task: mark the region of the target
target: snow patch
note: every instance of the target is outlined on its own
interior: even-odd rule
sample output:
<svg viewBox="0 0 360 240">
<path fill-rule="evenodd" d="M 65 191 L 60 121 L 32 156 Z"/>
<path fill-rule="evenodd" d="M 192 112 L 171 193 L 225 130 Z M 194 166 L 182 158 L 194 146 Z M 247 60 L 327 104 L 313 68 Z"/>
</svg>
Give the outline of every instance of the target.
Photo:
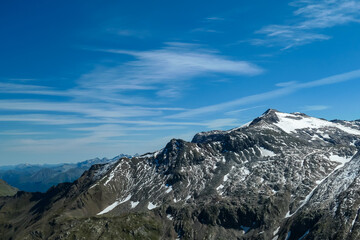
<svg viewBox="0 0 360 240">
<path fill-rule="evenodd" d="M 279 233 L 280 227 L 280 225 L 273 233 L 273 235 L 277 235 L 278 231 Z"/>
<path fill-rule="evenodd" d="M 96 215 L 101 215 L 111 211 L 112 210 L 117 206 L 119 205 L 119 201 L 115 201 L 115 202 L 107 207 Z"/>
<path fill-rule="evenodd" d="M 126 198 L 120 201 L 118 200 L 113 203 L 97 214 L 97 215 L 101 215 L 107 213 L 111 211 L 116 207 L 121 204 L 129 200 L 130 200 L 130 199 L 132 195 L 128 195 Z"/>
<path fill-rule="evenodd" d="M 135 208 L 139 203 L 139 201 L 133 202 L 131 200 L 130 205 L 131 203 L 131 208 Z"/>
<path fill-rule="evenodd" d="M 335 161 L 341 163 L 337 167 L 324 178 L 322 180 L 316 181 L 316 185 L 317 184 L 305 198 L 300 206 L 291 214 L 290 215 L 290 211 L 286 214 L 285 218 L 291 217 L 292 216 L 308 202 L 313 195 L 316 188 L 338 169 L 342 167 L 348 162 L 352 159 L 355 154 L 353 156 L 349 157 L 341 157 L 337 155 L 331 154 L 329 158 L 331 161 Z"/>
<path fill-rule="evenodd" d="M 345 163 L 349 162 L 352 158 L 354 156 L 348 157 L 343 157 L 336 155 L 331 154 L 329 158 L 330 161 L 334 161 L 340 163 L 340 165 L 338 165 L 335 169 L 335 170 L 342 167 L 342 165 L 343 167 Z"/>
<path fill-rule="evenodd" d="M 357 217 L 358 219 L 359 210 L 358 210 L 354 219 L 353 219 L 351 227 L 350 232 L 352 232 L 354 224 L 355 224 Z"/>
<path fill-rule="evenodd" d="M 165 192 L 168 193 L 169 193 L 173 190 L 171 185 L 170 188 L 169 186 Z"/>
<path fill-rule="evenodd" d="M 228 179 L 229 175 L 229 173 L 225 175 L 224 176 L 223 180 L 225 183 Z"/>
<path fill-rule="evenodd" d="M 272 157 L 277 155 L 272 151 L 267 149 L 266 149 L 262 147 L 259 148 L 262 156 L 267 157 Z"/>
<path fill-rule="evenodd" d="M 346 127 L 340 124 L 331 122 L 324 120 L 311 117 L 306 117 L 292 114 L 284 113 L 277 112 L 276 114 L 279 119 L 279 122 L 273 124 L 280 128 L 284 131 L 288 133 L 295 132 L 295 130 L 300 129 L 310 128 L 314 129 L 328 127 L 338 128 L 340 130 L 349 134 L 356 135 L 360 135 L 360 131 L 349 127 Z"/>
<path fill-rule="evenodd" d="M 149 203 L 147 207 L 150 211 L 151 210 L 157 207 L 158 207 L 158 206 L 150 202 Z"/>
</svg>

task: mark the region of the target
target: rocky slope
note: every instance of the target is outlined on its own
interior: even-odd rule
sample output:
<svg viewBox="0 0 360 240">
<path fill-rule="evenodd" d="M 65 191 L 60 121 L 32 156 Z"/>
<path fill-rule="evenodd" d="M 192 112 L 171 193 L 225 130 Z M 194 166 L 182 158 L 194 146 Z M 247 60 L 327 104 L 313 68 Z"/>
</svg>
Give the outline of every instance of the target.
<svg viewBox="0 0 360 240">
<path fill-rule="evenodd" d="M 62 184 L 50 189 L 44 194 L 19 192 L 14 198 L 0 198 L 0 233 L 7 239 L 198 239 L 360 239 L 360 228 L 358 212 L 360 207 L 359 186 L 360 157 L 358 153 L 360 146 L 360 121 L 329 121 L 313 118 L 300 113 L 288 114 L 273 110 L 269 110 L 249 124 L 227 131 L 214 131 L 198 133 L 190 143 L 179 139 L 172 139 L 162 150 L 129 159 L 124 157 L 118 161 L 103 165 L 95 165 L 74 182 Z"/>
<path fill-rule="evenodd" d="M 0 196 L 11 196 L 15 195 L 18 190 L 19 189 L 15 189 L 17 188 L 11 186 L 1 179 L 0 180 Z"/>
</svg>

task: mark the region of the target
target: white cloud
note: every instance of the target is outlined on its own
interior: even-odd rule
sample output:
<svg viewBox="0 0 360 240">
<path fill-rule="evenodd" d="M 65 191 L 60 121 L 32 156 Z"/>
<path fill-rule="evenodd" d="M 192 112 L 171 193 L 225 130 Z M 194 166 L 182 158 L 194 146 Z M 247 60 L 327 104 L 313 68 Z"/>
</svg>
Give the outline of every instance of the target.
<svg viewBox="0 0 360 240">
<path fill-rule="evenodd" d="M 307 105 L 309 106 L 304 106 L 300 109 L 305 112 L 308 111 L 319 111 L 328 109 L 331 107 L 324 105 Z"/>
<path fill-rule="evenodd" d="M 318 30 L 346 24 L 354 22 L 359 23 L 360 21 L 360 2 L 352 0 L 298 0 L 290 3 L 290 5 L 298 8 L 294 11 L 295 21 L 293 24 L 276 25 L 269 25 L 264 27 L 255 33 L 266 35 L 261 39 L 256 39 L 252 40 L 252 44 L 256 45 L 277 46 L 281 46 L 285 49 L 310 43 L 316 41 L 329 39 L 332 37 L 316 32 Z"/>
<path fill-rule="evenodd" d="M 129 117 L 146 116 L 150 116 L 161 115 L 161 111 L 155 108 L 149 109 L 141 107 L 133 106 L 121 106 L 113 104 L 93 103 L 85 103 L 63 102 L 37 101 L 25 100 L 0 100 L 0 110 L 23 111 L 35 111 L 76 113 L 85 115 L 91 117 L 99 117 L 103 118 L 110 117 Z"/>
<path fill-rule="evenodd" d="M 278 46 L 282 46 L 283 50 L 288 49 L 293 47 L 307 44 L 315 41 L 322 40 L 327 40 L 332 37 L 326 35 L 309 32 L 297 29 L 298 28 L 291 26 L 271 25 L 263 28 L 255 33 L 267 35 L 265 39 L 256 39 L 252 40 L 252 44 L 257 45 Z"/>
<path fill-rule="evenodd" d="M 290 81 L 286 82 L 281 82 L 276 84 L 277 87 L 287 87 L 293 85 L 297 83 L 296 81 Z"/>
<path fill-rule="evenodd" d="M 267 100 L 291 94 L 302 89 L 315 87 L 333 84 L 343 82 L 360 78 L 360 70 L 356 70 L 350 72 L 344 73 L 313 81 L 303 83 L 291 84 L 282 88 L 258 94 L 247 96 L 227 102 L 194 109 L 186 111 L 176 114 L 168 116 L 168 118 L 185 118 L 207 113 L 223 111 L 232 107 L 245 105 L 246 104 L 250 104 Z"/>
<path fill-rule="evenodd" d="M 50 134 L 50 132 L 32 132 L 25 130 L 21 131 L 17 130 L 18 131 L 9 130 L 7 131 L 0 131 L 0 135 L 14 136 L 18 136 L 33 135 L 43 135 Z"/>
<path fill-rule="evenodd" d="M 228 115 L 234 115 L 247 111 L 258 108 L 262 107 L 266 107 L 263 105 L 259 106 L 257 106 L 246 108 L 239 109 L 226 112 L 225 114 Z"/>
<path fill-rule="evenodd" d="M 239 126 L 242 124 L 237 120 L 239 119 L 229 118 L 223 118 L 221 119 L 217 119 L 209 121 L 207 127 L 210 129 L 217 129 L 225 127 L 235 126 Z"/>
<path fill-rule="evenodd" d="M 205 20 L 210 21 L 224 21 L 225 19 L 221 17 L 208 17 L 206 18 L 205 19 Z"/>
<path fill-rule="evenodd" d="M 220 74 L 243 75 L 249 76 L 261 74 L 263 71 L 260 67 L 247 61 L 236 60 L 230 59 L 214 51 L 204 49 L 199 45 L 195 44 L 179 43 L 169 43 L 163 48 L 155 50 L 142 51 L 112 50 L 101 50 L 108 52 L 128 55 L 134 57 L 135 59 L 126 63 L 127 64 L 105 69 L 100 69 L 89 74 L 83 76 L 80 83 L 83 88 L 95 88 L 112 91 L 123 85 L 139 86 L 152 89 L 156 88 L 159 96 L 165 96 L 169 97 L 176 96 L 180 89 L 184 88 L 184 82 L 191 80 L 196 77 L 201 76 L 206 76 L 210 74 Z M 162 94 L 169 90 L 172 94 Z"/>
</svg>

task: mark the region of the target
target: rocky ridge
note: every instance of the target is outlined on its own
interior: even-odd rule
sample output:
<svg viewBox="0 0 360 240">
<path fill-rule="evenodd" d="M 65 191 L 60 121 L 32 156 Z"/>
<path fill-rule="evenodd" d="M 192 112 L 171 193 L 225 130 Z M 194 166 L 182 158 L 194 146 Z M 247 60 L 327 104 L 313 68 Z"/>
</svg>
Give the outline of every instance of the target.
<svg viewBox="0 0 360 240">
<path fill-rule="evenodd" d="M 123 236 L 122 239 L 136 239 L 140 238 L 155 239 L 288 239 L 359 239 L 360 229 L 359 218 L 360 198 L 359 181 L 360 161 L 358 151 L 360 147 L 360 121 L 329 121 L 310 117 L 301 113 L 286 114 L 270 109 L 250 123 L 228 131 L 210 131 L 196 134 L 191 142 L 173 139 L 160 151 L 132 158 L 123 158 L 118 161 L 103 165 L 95 165 L 74 182 L 62 184 L 52 188 L 43 194 L 36 194 L 20 192 L 14 198 L 0 198 L 0 228 L 6 239 L 111 239 L 111 236 Z M 23 207 L 16 214 L 10 209 L 19 204 Z M 113 227 L 121 222 L 121 227 Z"/>
</svg>

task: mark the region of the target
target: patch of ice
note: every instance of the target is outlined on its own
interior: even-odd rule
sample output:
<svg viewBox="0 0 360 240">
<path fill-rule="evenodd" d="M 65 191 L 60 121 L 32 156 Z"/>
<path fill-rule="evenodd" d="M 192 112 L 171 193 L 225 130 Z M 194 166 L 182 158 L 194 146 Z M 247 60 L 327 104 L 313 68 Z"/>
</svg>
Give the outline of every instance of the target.
<svg viewBox="0 0 360 240">
<path fill-rule="evenodd" d="M 228 179 L 229 175 L 229 173 L 225 175 L 224 176 L 223 180 L 225 183 Z"/>
<path fill-rule="evenodd" d="M 274 240 L 278 240 L 278 236 L 275 236 L 271 239 Z"/>
<path fill-rule="evenodd" d="M 169 214 L 167 214 L 167 218 L 170 220 L 173 220 L 173 217 Z"/>
</svg>

